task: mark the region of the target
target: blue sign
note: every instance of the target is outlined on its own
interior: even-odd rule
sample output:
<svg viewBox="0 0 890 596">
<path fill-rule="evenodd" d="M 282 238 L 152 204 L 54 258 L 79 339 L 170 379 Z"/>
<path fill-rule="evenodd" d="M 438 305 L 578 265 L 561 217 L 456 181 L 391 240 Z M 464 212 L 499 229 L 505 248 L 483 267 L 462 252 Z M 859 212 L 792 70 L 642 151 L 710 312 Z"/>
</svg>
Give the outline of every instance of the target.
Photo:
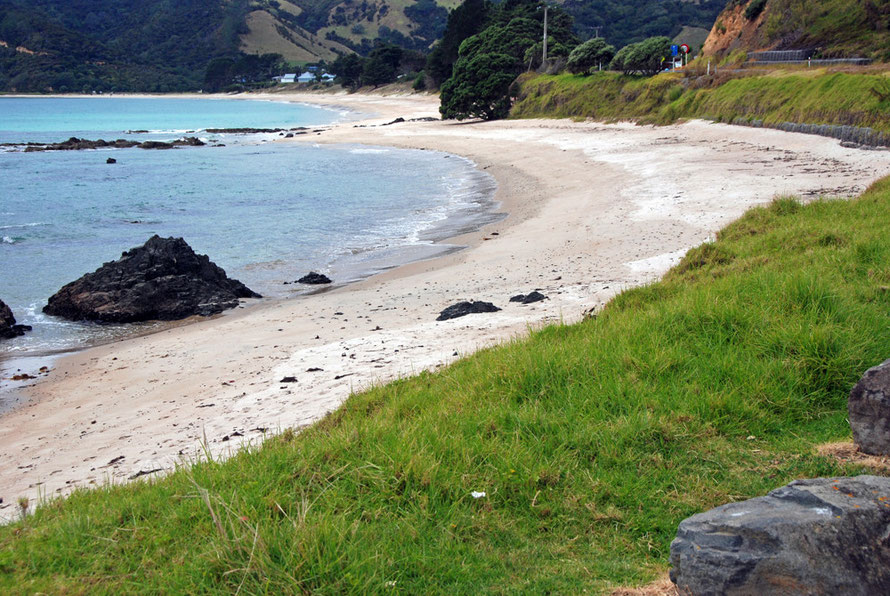
<svg viewBox="0 0 890 596">
<path fill-rule="evenodd" d="M 670 46 L 672 56 L 676 57 L 677 55 L 678 57 L 679 50 L 679 46 L 675 44 L 674 44 Z"/>
</svg>

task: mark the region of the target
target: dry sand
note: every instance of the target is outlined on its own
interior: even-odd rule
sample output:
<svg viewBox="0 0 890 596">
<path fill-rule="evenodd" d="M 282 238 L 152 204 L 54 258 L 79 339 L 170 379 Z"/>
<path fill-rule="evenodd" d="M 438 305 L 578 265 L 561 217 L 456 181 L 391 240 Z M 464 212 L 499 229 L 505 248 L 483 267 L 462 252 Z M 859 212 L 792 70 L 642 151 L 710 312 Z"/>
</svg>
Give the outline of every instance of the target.
<svg viewBox="0 0 890 596">
<path fill-rule="evenodd" d="M 749 207 L 767 202 L 780 193 L 807 197 L 856 195 L 879 176 L 890 174 L 888 153 L 842 148 L 835 139 L 701 122 L 662 127 L 535 120 L 489 122 L 410 122 L 378 126 L 393 119 L 437 116 L 438 100 L 433 96 L 273 95 L 274 100 L 299 100 L 376 114 L 356 127 L 353 121 L 282 142 L 352 143 L 441 150 L 470 158 L 498 181 L 497 198 L 510 217 L 481 231 L 449 241 L 470 248 L 434 260 L 411 264 L 333 291 L 293 300 L 261 303 L 213 319 L 81 352 L 60 360 L 48 377 L 27 389 L 31 402 L 0 418 L 0 515 L 13 516 L 17 497 L 52 496 L 95 483 L 123 481 L 143 470 L 169 469 L 182 459 L 200 456 L 203 440 L 215 456 L 284 429 L 308 425 L 340 405 L 352 391 L 446 364 L 477 349 L 511 339 L 552 321 L 577 321 L 586 310 L 600 306 L 621 289 L 656 280 L 690 248 L 706 240 Z M 465 298 L 495 302 L 503 311 L 436 323 L 439 311 Z M 508 297 L 537 289 L 550 299 L 528 306 L 508 302 Z M 279 383 L 285 376 L 296 376 L 297 382 Z"/>
</svg>

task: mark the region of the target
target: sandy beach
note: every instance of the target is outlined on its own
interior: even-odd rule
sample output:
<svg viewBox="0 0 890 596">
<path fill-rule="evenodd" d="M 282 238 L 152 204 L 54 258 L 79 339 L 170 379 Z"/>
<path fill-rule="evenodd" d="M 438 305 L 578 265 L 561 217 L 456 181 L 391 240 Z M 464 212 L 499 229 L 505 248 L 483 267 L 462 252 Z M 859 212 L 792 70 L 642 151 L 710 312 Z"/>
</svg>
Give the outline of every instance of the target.
<svg viewBox="0 0 890 596">
<path fill-rule="evenodd" d="M 436 96 L 300 95 L 274 94 L 268 99 L 302 101 L 375 114 L 365 120 L 320 127 L 321 132 L 278 141 L 284 143 L 349 143 L 436 150 L 467 157 L 498 181 L 497 199 L 506 218 L 479 231 L 447 241 L 465 249 L 437 259 L 410 264 L 328 292 L 291 300 L 248 304 L 230 314 L 80 352 L 57 360 L 49 375 L 23 390 L 31 401 L 0 419 L 0 517 L 13 518 L 18 497 L 53 497 L 77 487 L 124 481 L 148 471 L 151 478 L 208 450 L 217 457 L 287 428 L 309 425 L 340 405 L 353 391 L 449 363 L 480 348 L 507 341 L 548 323 L 576 321 L 623 289 L 657 279 L 690 248 L 705 241 L 748 208 L 793 193 L 808 198 L 857 195 L 878 177 L 890 174 L 888 152 L 842 148 L 835 139 L 695 121 L 666 127 L 546 120 L 451 122 L 414 120 L 439 116 Z M 436 323 L 438 312 L 459 300 L 486 300 L 503 310 Z M 534 290 L 549 298 L 529 306 L 508 302 L 509 297 Z M 407 121 L 382 126 L 398 117 Z"/>
</svg>

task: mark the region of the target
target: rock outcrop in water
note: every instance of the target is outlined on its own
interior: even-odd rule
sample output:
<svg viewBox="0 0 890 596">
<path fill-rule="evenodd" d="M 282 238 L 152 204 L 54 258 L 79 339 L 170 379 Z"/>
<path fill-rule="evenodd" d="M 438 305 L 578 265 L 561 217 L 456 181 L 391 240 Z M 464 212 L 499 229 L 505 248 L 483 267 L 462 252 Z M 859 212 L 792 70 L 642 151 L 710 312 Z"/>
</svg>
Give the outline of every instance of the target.
<svg viewBox="0 0 890 596">
<path fill-rule="evenodd" d="M 0 146 L 17 147 L 24 147 L 24 152 L 59 151 L 101 149 L 105 148 L 120 149 L 136 147 L 144 149 L 170 149 L 182 146 L 202 146 L 206 144 L 197 137 L 184 137 L 170 142 L 160 141 L 139 141 L 123 139 L 108 141 L 103 139 L 93 140 L 72 137 L 67 140 L 59 143 L 39 143 L 33 142 L 23 143 L 4 143 Z"/>
<path fill-rule="evenodd" d="M 25 325 L 18 325 L 10 308 L 0 299 L 0 339 L 9 339 L 23 335 L 27 331 L 32 330 L 31 326 Z"/>
<path fill-rule="evenodd" d="M 770 594 L 855 595 L 890 594 L 890 547 L 887 529 L 890 525 L 890 477 L 860 476 L 849 478 L 821 478 L 795 481 L 762 497 L 724 505 L 681 521 L 676 538 L 671 545 L 671 579 L 676 583 L 680 593 L 700 596 L 728 594 Z"/>
<path fill-rule="evenodd" d="M 162 238 L 155 235 L 142 246 L 124 252 L 120 259 L 105 264 L 94 272 L 66 285 L 50 298 L 43 311 L 48 314 L 74 320 L 85 320 L 113 323 L 123 323 L 150 320 L 175 320 L 194 315 L 209 316 L 238 305 L 239 298 L 261 297 L 239 281 L 228 278 L 225 271 L 210 261 L 206 255 L 197 255 L 182 238 Z"/>
</svg>

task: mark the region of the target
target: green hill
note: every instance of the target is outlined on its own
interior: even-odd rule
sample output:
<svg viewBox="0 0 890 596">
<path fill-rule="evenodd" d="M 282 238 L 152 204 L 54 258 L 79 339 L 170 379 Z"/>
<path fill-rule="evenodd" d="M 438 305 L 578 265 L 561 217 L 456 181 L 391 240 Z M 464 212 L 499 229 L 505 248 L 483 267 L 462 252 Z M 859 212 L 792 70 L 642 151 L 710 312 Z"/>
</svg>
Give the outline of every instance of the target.
<svg viewBox="0 0 890 596">
<path fill-rule="evenodd" d="M 179 91 L 201 89 L 206 67 L 215 58 L 252 54 L 276 53 L 292 63 L 333 61 L 337 56 L 354 51 L 366 55 L 379 41 L 425 52 L 442 36 L 449 11 L 461 3 L 457 0 L 0 0 L 0 90 L 26 92 L 134 91 Z M 575 19 L 575 28 L 582 40 L 599 34 L 618 46 L 652 35 L 676 36 L 693 28 L 710 28 L 724 0 L 681 1 L 677 0 L 566 0 L 562 5 Z"/>
</svg>

